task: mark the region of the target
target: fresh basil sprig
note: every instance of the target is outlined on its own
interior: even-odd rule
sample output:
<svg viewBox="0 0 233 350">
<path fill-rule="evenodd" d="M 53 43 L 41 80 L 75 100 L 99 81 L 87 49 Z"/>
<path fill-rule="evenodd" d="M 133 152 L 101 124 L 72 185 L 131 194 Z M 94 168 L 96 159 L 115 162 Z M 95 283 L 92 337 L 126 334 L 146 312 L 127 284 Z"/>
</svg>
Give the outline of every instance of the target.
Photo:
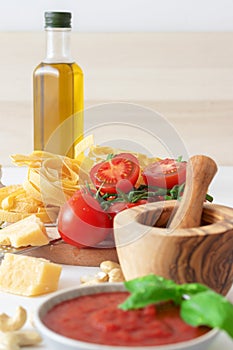
<svg viewBox="0 0 233 350">
<path fill-rule="evenodd" d="M 193 326 L 197 326 L 204 325 L 213 328 L 218 328 L 227 332 L 229 336 L 233 338 L 233 305 L 226 298 L 203 285 L 198 283 L 177 284 L 173 281 L 156 275 L 151 274 L 144 277 L 137 278 L 129 281 L 124 282 L 126 289 L 132 294 L 118 307 L 124 310 L 135 309 L 140 308 L 163 301 L 173 300 L 175 304 L 180 305 L 180 315 L 185 322 Z"/>
</svg>

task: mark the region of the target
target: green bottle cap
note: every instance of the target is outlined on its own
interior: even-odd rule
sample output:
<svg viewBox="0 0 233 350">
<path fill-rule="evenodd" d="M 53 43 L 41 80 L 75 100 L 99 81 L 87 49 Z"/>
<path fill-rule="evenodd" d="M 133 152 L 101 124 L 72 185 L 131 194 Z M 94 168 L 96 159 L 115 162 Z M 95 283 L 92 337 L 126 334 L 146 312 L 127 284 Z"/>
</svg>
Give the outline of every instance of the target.
<svg viewBox="0 0 233 350">
<path fill-rule="evenodd" d="M 69 12 L 45 12 L 45 28 L 71 28 L 71 13 Z"/>
</svg>

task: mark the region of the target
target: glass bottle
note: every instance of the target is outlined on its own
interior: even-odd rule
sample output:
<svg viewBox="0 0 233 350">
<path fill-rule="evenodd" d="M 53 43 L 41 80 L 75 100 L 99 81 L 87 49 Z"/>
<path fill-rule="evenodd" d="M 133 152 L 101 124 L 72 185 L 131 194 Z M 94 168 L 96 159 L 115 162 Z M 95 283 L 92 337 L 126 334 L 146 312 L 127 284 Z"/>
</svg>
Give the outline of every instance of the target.
<svg viewBox="0 0 233 350">
<path fill-rule="evenodd" d="M 34 118 L 34 150 L 43 150 L 57 154 L 75 157 L 75 145 L 82 139 L 83 133 L 83 73 L 80 67 L 74 61 L 71 56 L 70 52 L 71 12 L 45 12 L 45 26 L 47 47 L 46 56 L 42 62 L 34 69 L 33 76 L 33 96 Z"/>
</svg>

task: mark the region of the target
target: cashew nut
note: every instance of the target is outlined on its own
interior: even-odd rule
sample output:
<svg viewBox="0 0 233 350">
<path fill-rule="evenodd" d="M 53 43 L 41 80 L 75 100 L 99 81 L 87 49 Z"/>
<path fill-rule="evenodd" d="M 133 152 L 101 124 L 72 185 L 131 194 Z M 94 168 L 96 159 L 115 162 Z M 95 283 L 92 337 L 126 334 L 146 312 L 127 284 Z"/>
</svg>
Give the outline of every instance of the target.
<svg viewBox="0 0 233 350">
<path fill-rule="evenodd" d="M 98 272 L 94 277 L 92 276 L 82 276 L 80 279 L 82 285 L 91 285 L 99 283 L 107 282 L 108 280 L 108 275 L 105 273 L 101 271 L 102 272 Z"/>
<path fill-rule="evenodd" d="M 119 268 L 115 268 L 111 270 L 108 275 L 109 277 L 109 282 L 123 282 L 125 280 L 121 269 Z"/>
<path fill-rule="evenodd" d="M 5 332 L 14 331 L 19 329 L 22 328 L 26 321 L 27 317 L 27 313 L 25 309 L 23 307 L 19 306 L 16 310 L 15 316 L 11 317 L 4 313 L 0 314 L 0 331 Z"/>
<path fill-rule="evenodd" d="M 15 334 L 17 335 L 18 345 L 21 346 L 32 346 L 37 344 L 41 342 L 42 340 L 42 339 L 38 332 L 34 330 L 26 330 L 24 331 L 16 331 Z"/>
<path fill-rule="evenodd" d="M 16 331 L 1 333 L 0 336 L 0 350 L 20 350 L 21 345 L 22 346 L 32 346 L 37 344 L 42 341 L 41 337 L 40 336 L 36 331 L 32 330 L 29 330 L 25 331 Z"/>
<path fill-rule="evenodd" d="M 81 284 L 84 285 L 92 285 L 97 283 L 110 282 L 123 282 L 125 279 L 120 266 L 118 263 L 111 261 L 103 261 L 100 265 L 100 267 L 101 271 L 99 272 L 94 276 L 86 275 L 88 276 L 82 276 L 80 279 Z"/>
<path fill-rule="evenodd" d="M 15 333 L 11 332 L 8 332 L 0 334 L 0 350 L 20 350 L 20 348 L 17 342 L 17 335 Z"/>
<path fill-rule="evenodd" d="M 108 280 L 108 274 L 102 271 L 101 271 L 97 273 L 96 278 L 101 282 L 107 282 Z"/>
<path fill-rule="evenodd" d="M 120 265 L 118 263 L 111 261 L 103 261 L 100 265 L 100 269 L 107 274 L 112 270 L 116 268 L 120 268 Z"/>
</svg>

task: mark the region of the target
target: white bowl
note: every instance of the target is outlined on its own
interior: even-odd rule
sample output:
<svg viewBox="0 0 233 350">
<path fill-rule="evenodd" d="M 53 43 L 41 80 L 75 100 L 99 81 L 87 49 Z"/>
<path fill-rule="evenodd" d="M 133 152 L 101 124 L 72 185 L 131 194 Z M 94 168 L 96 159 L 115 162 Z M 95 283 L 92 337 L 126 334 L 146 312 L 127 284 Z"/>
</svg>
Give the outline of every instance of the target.
<svg viewBox="0 0 233 350">
<path fill-rule="evenodd" d="M 144 349 L 153 350 L 202 350 L 206 349 L 218 333 L 218 329 L 214 329 L 203 335 L 195 339 L 174 344 L 155 346 L 140 346 L 136 347 L 132 346 L 115 346 L 98 344 L 85 342 L 72 339 L 66 337 L 58 334 L 48 328 L 42 321 L 45 314 L 54 306 L 66 300 L 72 299 L 80 296 L 100 293 L 105 292 L 124 291 L 126 290 L 123 283 L 104 283 L 91 286 L 85 286 L 67 289 L 55 293 L 40 304 L 36 311 L 34 319 L 35 326 L 43 338 L 45 343 L 49 349 L 60 350 L 74 350 L 72 349 L 81 350 L 126 350 L 146 350 Z"/>
</svg>

